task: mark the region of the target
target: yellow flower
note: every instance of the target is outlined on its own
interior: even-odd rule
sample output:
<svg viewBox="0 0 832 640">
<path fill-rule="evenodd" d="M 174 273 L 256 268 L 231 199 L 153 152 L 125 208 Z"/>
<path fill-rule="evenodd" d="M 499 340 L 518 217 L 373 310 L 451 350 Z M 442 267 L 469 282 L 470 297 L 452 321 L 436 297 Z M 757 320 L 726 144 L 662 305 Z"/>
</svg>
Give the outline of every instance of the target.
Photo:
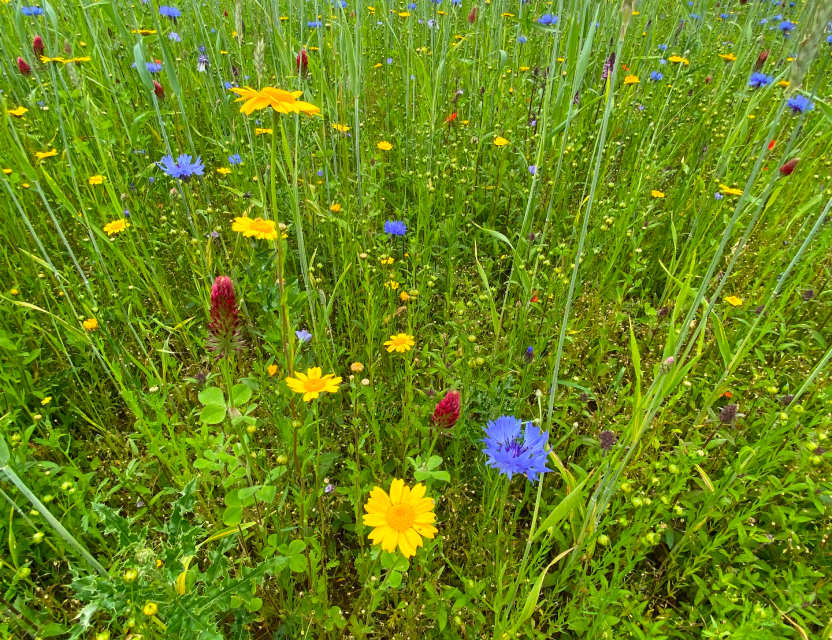
<svg viewBox="0 0 832 640">
<path fill-rule="evenodd" d="M 267 372 L 270 377 L 272 377 L 276 374 L 278 370 L 278 366 L 276 364 L 272 364 L 267 367 Z"/>
<path fill-rule="evenodd" d="M 493 144 L 496 146 L 501 147 L 506 145 L 510 142 L 505 138 L 501 136 L 496 136 L 494 139 Z"/>
<path fill-rule="evenodd" d="M 719 56 L 723 60 L 727 62 L 732 62 L 737 60 L 735 53 L 730 52 L 726 54 L 718 54 Z"/>
<path fill-rule="evenodd" d="M 53 148 L 49 150 L 42 152 L 36 152 L 35 155 L 38 160 L 43 160 L 47 158 L 53 157 L 58 155 L 57 150 Z"/>
<path fill-rule="evenodd" d="M 636 84 L 640 83 L 638 76 L 630 74 L 630 75 L 625 76 L 624 80 L 624 84 L 627 85 Z"/>
<path fill-rule="evenodd" d="M 84 62 L 88 62 L 92 59 L 91 58 L 90 56 L 83 56 L 81 57 L 75 57 L 68 60 L 65 62 L 78 63 Z"/>
<path fill-rule="evenodd" d="M 410 350 L 415 345 L 415 341 L 413 337 L 404 333 L 391 335 L 390 339 L 384 343 L 384 345 L 389 353 L 397 352 L 398 353 L 403 353 Z"/>
<path fill-rule="evenodd" d="M 51 402 L 52 398 L 51 396 L 45 396 L 41 401 L 41 405 L 43 406 L 47 405 Z"/>
<path fill-rule="evenodd" d="M 434 499 L 425 497 L 426 487 L 420 483 L 411 488 L 404 484 L 403 479 L 392 479 L 389 494 L 380 487 L 374 487 L 364 507 L 366 513 L 363 517 L 363 524 L 373 528 L 367 537 L 376 545 L 380 545 L 384 551 L 393 552 L 398 548 L 404 557 L 408 558 L 414 555 L 418 547 L 423 545 L 422 537 L 433 539 L 438 531 L 435 526 Z"/>
<path fill-rule="evenodd" d="M 299 372 L 296 373 L 296 377 L 287 377 L 285 380 L 290 389 L 296 393 L 303 394 L 303 401 L 308 402 L 317 398 L 322 393 L 336 393 L 343 378 L 330 374 L 322 375 L 322 371 L 320 367 L 307 368 L 306 374 Z"/>
<path fill-rule="evenodd" d="M 88 184 L 91 185 L 100 185 L 104 183 L 105 177 L 101 175 L 92 175 L 88 180 Z"/>
<path fill-rule="evenodd" d="M 158 611 L 158 606 L 155 602 L 147 601 L 143 607 L 142 612 L 147 616 L 154 616 Z"/>
<path fill-rule="evenodd" d="M 91 317 L 85 320 L 82 324 L 83 328 L 87 331 L 93 331 L 99 329 L 99 324 L 97 319 Z"/>
<path fill-rule="evenodd" d="M 332 128 L 341 133 L 346 133 L 350 131 L 350 127 L 349 126 L 337 123 L 332 123 Z"/>
<path fill-rule="evenodd" d="M 131 32 L 135 34 L 144 35 L 153 35 L 157 33 L 156 30 L 152 29 L 135 29 L 131 31 Z"/>
<path fill-rule="evenodd" d="M 277 238 L 278 234 L 274 220 L 265 220 L 259 217 L 253 219 L 245 216 L 235 218 L 231 229 L 236 232 L 242 233 L 244 237 L 254 237 L 258 239 L 269 240 L 273 240 Z"/>
<path fill-rule="evenodd" d="M 743 301 L 740 297 L 732 296 L 734 295 L 725 297 L 725 301 L 733 307 L 737 307 L 741 306 Z"/>
<path fill-rule="evenodd" d="M 677 55 L 673 55 L 668 58 L 668 61 L 674 63 L 681 63 L 685 65 L 689 65 L 689 60 L 686 58 Z"/>
<path fill-rule="evenodd" d="M 720 184 L 719 187 L 722 193 L 726 195 L 730 195 L 741 196 L 744 192 L 740 189 L 730 187 L 724 184 Z"/>
<path fill-rule="evenodd" d="M 359 373 L 363 371 L 364 370 L 364 366 L 360 361 L 356 361 L 350 364 L 350 370 L 355 373 Z"/>
<path fill-rule="evenodd" d="M 410 298 L 409 294 L 405 291 L 401 291 L 399 296 L 402 302 L 407 302 Z"/>
<path fill-rule="evenodd" d="M 17 117 L 22 117 L 28 110 L 28 109 L 22 106 L 18 106 L 17 108 L 10 110 L 8 110 L 9 115 L 11 115 Z"/>
<path fill-rule="evenodd" d="M 231 173 L 231 169 L 227 167 L 217 167 L 216 172 L 222 175 L 227 175 Z"/>
<path fill-rule="evenodd" d="M 778 86 L 784 87 L 788 87 L 790 86 L 790 82 L 786 80 L 782 80 L 777 82 Z"/>
<path fill-rule="evenodd" d="M 285 114 L 292 113 L 303 113 L 307 115 L 316 115 L 320 113 L 320 108 L 307 102 L 296 100 L 304 93 L 300 91 L 287 91 L 271 87 L 265 87 L 259 91 L 249 87 L 233 87 L 229 90 L 239 96 L 235 102 L 243 102 L 239 112 L 247 115 L 270 107 L 276 112 Z"/>
<path fill-rule="evenodd" d="M 652 197 L 657 198 L 664 198 L 665 194 L 662 192 L 658 190 L 652 190 L 651 193 Z"/>
<path fill-rule="evenodd" d="M 255 128 L 255 135 L 262 135 L 267 134 L 271 135 L 274 131 L 270 128 Z"/>
<path fill-rule="evenodd" d="M 410 13 L 407 11 L 403 11 L 398 13 L 398 16 L 402 18 L 406 18 L 410 16 Z"/>
<path fill-rule="evenodd" d="M 384 140 L 377 143 L 377 148 L 383 151 L 387 151 L 391 150 L 394 146 L 389 142 Z"/>
<path fill-rule="evenodd" d="M 384 286 L 393 290 L 397 290 L 400 285 L 397 281 L 391 279 L 390 281 L 385 283 Z"/>
<path fill-rule="evenodd" d="M 103 230 L 108 236 L 112 236 L 116 234 L 120 233 L 130 227 L 130 223 L 126 219 L 122 218 L 110 222 L 106 224 L 103 228 Z"/>
<path fill-rule="evenodd" d="M 332 203 L 329 208 L 330 212 L 336 213 L 340 212 L 342 208 L 340 204 L 338 203 Z"/>
<path fill-rule="evenodd" d="M 3 168 L 2 170 L 3 174 L 7 175 L 11 175 L 13 172 L 14 171 L 10 168 Z"/>
</svg>

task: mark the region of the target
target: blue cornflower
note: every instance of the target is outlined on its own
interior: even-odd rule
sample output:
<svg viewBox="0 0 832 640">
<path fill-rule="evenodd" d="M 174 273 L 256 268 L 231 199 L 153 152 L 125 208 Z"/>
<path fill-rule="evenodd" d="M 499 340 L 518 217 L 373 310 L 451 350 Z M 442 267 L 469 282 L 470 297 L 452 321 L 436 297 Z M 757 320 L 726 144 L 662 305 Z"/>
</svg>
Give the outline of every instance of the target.
<svg viewBox="0 0 832 640">
<path fill-rule="evenodd" d="M 772 77 L 760 72 L 754 72 L 751 76 L 748 85 L 753 88 L 760 88 L 768 85 L 773 82 L 773 77 Z"/>
<path fill-rule="evenodd" d="M 524 356 L 526 360 L 530 362 L 534 357 L 534 350 L 533 346 L 528 346 L 525 352 Z"/>
<path fill-rule="evenodd" d="M 228 157 L 228 161 L 230 165 L 238 165 L 242 163 L 241 155 L 237 154 L 233 154 L 229 156 Z"/>
<path fill-rule="evenodd" d="M 386 64 L 391 65 L 393 62 L 393 58 L 389 57 L 386 60 Z"/>
<path fill-rule="evenodd" d="M 42 8 L 35 6 L 21 6 L 21 13 L 26 16 L 38 16 L 43 14 L 44 12 Z"/>
<path fill-rule="evenodd" d="M 725 197 L 724 196 L 721 192 L 717 192 L 714 194 L 714 198 L 717 200 L 721 200 Z"/>
<path fill-rule="evenodd" d="M 451 4 L 454 6 L 458 6 L 461 4 L 461 0 L 451 0 Z"/>
<path fill-rule="evenodd" d="M 530 422 L 524 425 L 519 419 L 509 415 L 505 415 L 493 421 L 489 421 L 484 429 L 486 436 L 483 441 L 485 445 L 483 452 L 487 455 L 487 465 L 512 478 L 513 474 L 523 474 L 534 483 L 542 473 L 551 471 L 546 467 L 547 453 L 545 446 L 548 440 L 548 433 L 544 433 Z"/>
<path fill-rule="evenodd" d="M 792 21 L 786 20 L 780 23 L 778 27 L 784 36 L 788 36 L 790 32 L 794 29 L 796 25 Z"/>
<path fill-rule="evenodd" d="M 157 73 L 161 71 L 162 67 L 162 63 L 152 62 L 147 62 L 146 67 L 147 71 L 151 73 Z"/>
<path fill-rule="evenodd" d="M 195 175 L 202 176 L 204 171 L 204 165 L 199 157 L 194 161 L 192 161 L 192 156 L 187 154 L 180 154 L 175 162 L 170 154 L 165 156 L 156 164 L 170 177 L 186 180 Z"/>
<path fill-rule="evenodd" d="M 412 2 L 407 5 L 408 10 L 414 10 L 417 8 L 417 4 L 414 2 Z"/>
<path fill-rule="evenodd" d="M 181 17 L 181 11 L 175 7 L 163 5 L 159 7 L 159 12 L 162 16 L 174 19 Z"/>
<path fill-rule="evenodd" d="M 832 35 L 828 35 L 830 36 L 827 36 L 826 41 L 828 44 L 832 45 Z"/>
<path fill-rule="evenodd" d="M 520 34 L 517 38 L 517 42 L 520 44 L 524 44 L 527 42 L 527 38 L 525 36 L 521 35 Z"/>
<path fill-rule="evenodd" d="M 559 20 L 558 16 L 553 15 L 548 13 L 541 15 L 541 17 L 536 21 L 540 24 L 546 26 L 558 24 Z"/>
<path fill-rule="evenodd" d="M 801 94 L 797 94 L 788 100 L 787 106 L 792 109 L 794 114 L 803 113 L 810 111 L 814 108 L 813 103 L 805 96 Z"/>
<path fill-rule="evenodd" d="M 405 236 L 407 229 L 406 224 L 402 221 L 392 220 L 387 220 L 384 224 L 384 232 L 392 236 Z"/>
<path fill-rule="evenodd" d="M 304 329 L 296 330 L 295 333 L 298 340 L 303 343 L 307 342 L 312 338 L 312 334 Z"/>
<path fill-rule="evenodd" d="M 169 40 L 173 41 L 174 42 L 181 42 L 181 36 L 176 32 L 170 32 L 168 36 Z"/>
<path fill-rule="evenodd" d="M 528 168 L 529 171 L 532 176 L 535 176 L 537 172 L 537 166 L 535 165 L 529 165 Z"/>
<path fill-rule="evenodd" d="M 663 79 L 663 75 L 662 73 L 657 71 L 652 71 L 649 77 L 651 81 L 658 82 L 662 80 Z"/>
<path fill-rule="evenodd" d="M 323 26 L 323 23 L 319 20 L 314 20 L 316 21 L 311 21 L 307 22 L 307 26 L 310 28 L 318 28 Z"/>
<path fill-rule="evenodd" d="M 667 49 L 667 45 L 665 44 L 659 44 L 658 47 L 659 50 L 664 51 Z"/>
</svg>

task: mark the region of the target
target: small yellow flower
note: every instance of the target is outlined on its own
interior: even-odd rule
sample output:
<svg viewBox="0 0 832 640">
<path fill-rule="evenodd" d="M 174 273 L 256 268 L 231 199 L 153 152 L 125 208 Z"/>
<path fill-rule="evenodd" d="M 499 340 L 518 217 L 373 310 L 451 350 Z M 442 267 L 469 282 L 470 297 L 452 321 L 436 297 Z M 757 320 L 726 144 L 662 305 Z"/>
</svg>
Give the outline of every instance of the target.
<svg viewBox="0 0 832 640">
<path fill-rule="evenodd" d="M 153 35 L 157 33 L 157 31 L 153 29 L 135 29 L 131 31 L 131 32 L 135 34 L 144 35 Z"/>
<path fill-rule="evenodd" d="M 13 288 L 9 290 L 10 295 L 17 295 L 19 294 L 19 290 L 17 288 Z"/>
<path fill-rule="evenodd" d="M 687 58 L 676 55 L 675 55 L 668 57 L 668 61 L 672 63 L 680 63 L 685 65 L 689 65 L 689 61 Z"/>
<path fill-rule="evenodd" d="M 149 617 L 155 615 L 158 611 L 158 605 L 153 602 L 149 601 L 144 605 L 142 610 L 145 615 Z"/>
<path fill-rule="evenodd" d="M 17 117 L 22 117 L 27 111 L 28 113 L 28 109 L 22 106 L 18 106 L 17 108 L 10 110 L 8 110 L 9 115 L 11 115 Z"/>
<path fill-rule="evenodd" d="M 788 87 L 790 86 L 790 82 L 787 80 L 782 80 L 777 82 L 778 86 L 784 87 Z"/>
<path fill-rule="evenodd" d="M 87 331 L 93 331 L 99 329 L 99 324 L 97 319 L 91 317 L 85 320 L 82 324 L 83 328 Z"/>
<path fill-rule="evenodd" d="M 235 218 L 232 226 L 232 230 L 239 233 L 242 233 L 244 237 L 252 237 L 264 240 L 273 240 L 277 238 L 278 234 L 275 222 L 272 220 L 265 220 L 259 217 L 253 219 L 245 216 Z"/>
<path fill-rule="evenodd" d="M 41 405 L 43 406 L 47 405 L 51 402 L 52 398 L 51 396 L 45 396 L 41 401 Z"/>
<path fill-rule="evenodd" d="M 661 191 L 657 190 L 653 189 L 655 190 L 651 190 L 651 196 L 655 198 L 664 198 L 665 194 Z"/>
<path fill-rule="evenodd" d="M 308 402 L 319 397 L 320 393 L 336 393 L 343 378 L 330 374 L 322 375 L 322 371 L 320 367 L 307 368 L 306 373 L 297 372 L 295 377 L 287 377 L 285 380 L 290 389 L 296 393 L 303 394 L 303 401 Z"/>
<path fill-rule="evenodd" d="M 383 151 L 387 151 L 392 150 L 393 146 L 390 142 L 382 140 L 376 144 L 377 148 Z"/>
<path fill-rule="evenodd" d="M 409 294 L 405 291 L 401 291 L 399 296 L 402 302 L 408 302 L 410 298 Z"/>
<path fill-rule="evenodd" d="M 720 58 L 722 58 L 723 61 L 730 62 L 736 61 L 736 55 L 732 52 L 730 52 L 726 54 L 718 54 Z"/>
<path fill-rule="evenodd" d="M 404 333 L 390 335 L 390 339 L 384 343 L 384 345 L 389 353 L 397 352 L 398 353 L 403 353 L 410 350 L 415 344 L 414 337 Z"/>
<path fill-rule="evenodd" d="M 627 85 L 636 84 L 640 83 L 638 76 L 630 74 L 630 75 L 625 76 L 624 80 L 624 84 Z"/>
<path fill-rule="evenodd" d="M 340 204 L 338 203 L 333 203 L 329 206 L 329 210 L 334 213 L 336 213 L 340 212 L 342 208 Z"/>
<path fill-rule="evenodd" d="M 218 167 L 216 170 L 217 173 L 223 175 L 227 175 L 231 173 L 231 169 L 227 167 Z"/>
<path fill-rule="evenodd" d="M 350 370 L 354 373 L 359 373 L 363 371 L 364 370 L 364 366 L 360 361 L 356 361 L 350 364 Z"/>
<path fill-rule="evenodd" d="M 13 172 L 14 171 L 10 168 L 3 168 L 2 170 L 3 174 L 7 175 L 11 175 Z"/>
<path fill-rule="evenodd" d="M 59 155 L 55 148 L 49 149 L 51 150 L 40 152 L 36 152 L 35 155 L 38 160 L 43 160 L 47 158 L 53 157 Z"/>
<path fill-rule="evenodd" d="M 494 146 L 501 147 L 506 145 L 510 142 L 505 138 L 501 136 L 496 136 L 493 142 Z"/>
<path fill-rule="evenodd" d="M 393 290 L 395 290 L 399 288 L 400 284 L 396 281 L 391 279 L 391 280 L 385 283 L 384 286 Z"/>
<path fill-rule="evenodd" d="M 274 131 L 270 128 L 255 128 L 255 135 L 267 135 L 265 134 L 271 135 Z"/>
<path fill-rule="evenodd" d="M 88 183 L 90 185 L 100 185 L 104 183 L 105 177 L 101 175 L 94 175 L 90 177 L 89 176 Z"/>
<path fill-rule="evenodd" d="M 108 223 L 103 227 L 103 231 L 109 236 L 113 236 L 114 235 L 122 232 L 132 225 L 125 219 L 121 218 Z"/>
<path fill-rule="evenodd" d="M 393 552 L 398 548 L 402 555 L 408 558 L 414 555 L 418 547 L 423 545 L 423 538 L 433 539 L 438 531 L 435 526 L 434 499 L 425 497 L 426 489 L 424 484 L 416 484 L 412 489 L 406 485 L 402 479 L 394 479 L 391 484 L 389 493 L 377 486 L 371 491 L 369 499 L 364 506 L 365 514 L 362 521 L 365 526 L 374 527 L 368 536 L 374 545 L 380 545 L 384 551 Z"/>
<path fill-rule="evenodd" d="M 332 123 L 332 128 L 341 133 L 346 133 L 350 131 L 350 127 L 346 125 L 337 123 Z"/>
<path fill-rule="evenodd" d="M 403 11 L 398 13 L 398 16 L 402 18 L 406 18 L 410 16 L 410 13 L 407 11 Z"/>
<path fill-rule="evenodd" d="M 741 298 L 736 296 L 731 295 L 726 297 L 724 301 L 734 307 L 738 307 L 742 305 L 743 302 Z"/>
<path fill-rule="evenodd" d="M 731 195 L 740 196 L 744 193 L 742 190 L 728 186 L 724 184 L 720 184 L 719 187 L 721 192 L 726 195 Z"/>
<path fill-rule="evenodd" d="M 275 376 L 278 370 L 278 366 L 276 364 L 272 364 L 267 367 L 267 372 L 270 377 L 271 377 Z"/>
</svg>

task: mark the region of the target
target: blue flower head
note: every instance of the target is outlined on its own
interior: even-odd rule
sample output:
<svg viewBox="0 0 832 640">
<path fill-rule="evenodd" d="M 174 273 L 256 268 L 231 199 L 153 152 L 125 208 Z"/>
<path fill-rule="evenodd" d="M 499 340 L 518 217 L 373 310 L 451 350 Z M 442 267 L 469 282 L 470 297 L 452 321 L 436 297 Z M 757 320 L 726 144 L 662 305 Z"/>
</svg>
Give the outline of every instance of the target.
<svg viewBox="0 0 832 640">
<path fill-rule="evenodd" d="M 553 15 L 548 13 L 541 15 L 541 17 L 536 21 L 540 24 L 546 26 L 558 24 L 559 20 L 558 16 Z"/>
<path fill-rule="evenodd" d="M 161 71 L 162 67 L 162 63 L 152 62 L 147 62 L 146 67 L 147 71 L 151 73 L 157 73 Z"/>
<path fill-rule="evenodd" d="M 519 35 L 517 39 L 517 42 L 520 44 L 524 44 L 527 42 L 527 38 L 525 36 L 521 35 Z"/>
<path fill-rule="evenodd" d="M 159 7 L 159 12 L 162 16 L 174 19 L 181 17 L 181 12 L 178 8 L 170 6 L 165 6 L 163 5 Z"/>
<path fill-rule="evenodd" d="M 826 41 L 828 44 L 832 45 L 832 35 L 828 35 L 830 36 L 827 36 Z"/>
<path fill-rule="evenodd" d="M 173 41 L 174 42 L 181 42 L 181 36 L 176 32 L 171 31 L 168 35 L 169 40 Z"/>
<path fill-rule="evenodd" d="M 778 27 L 783 34 L 783 35 L 788 36 L 790 32 L 794 29 L 796 25 L 792 21 L 786 20 L 780 23 Z"/>
<path fill-rule="evenodd" d="M 797 94 L 787 101 L 787 106 L 792 109 L 794 114 L 804 113 L 814 109 L 814 105 L 809 98 L 801 94 Z"/>
<path fill-rule="evenodd" d="M 655 82 L 659 82 L 663 79 L 663 75 L 662 73 L 657 71 L 653 71 L 650 75 L 650 80 Z"/>
<path fill-rule="evenodd" d="M 45 12 L 41 7 L 33 6 L 22 6 L 20 9 L 22 14 L 26 16 L 37 16 L 41 15 Z"/>
<path fill-rule="evenodd" d="M 189 154 L 180 154 L 175 162 L 171 155 L 164 156 L 157 164 L 169 177 L 186 180 L 195 175 L 201 176 L 204 172 L 204 165 L 199 156 L 194 162 Z"/>
<path fill-rule="evenodd" d="M 768 85 L 773 82 L 773 77 L 772 77 L 760 72 L 754 72 L 751 76 L 748 85 L 753 88 L 760 88 Z"/>
<path fill-rule="evenodd" d="M 384 232 L 392 236 L 403 236 L 406 234 L 407 228 L 405 223 L 401 221 L 393 220 L 395 221 L 387 220 L 384 224 Z"/>
<path fill-rule="evenodd" d="M 548 440 L 548 433 L 544 433 L 530 422 L 524 425 L 519 419 L 509 415 L 505 415 L 493 421 L 489 421 L 484 429 L 485 433 L 483 453 L 487 456 L 487 465 L 512 478 L 513 474 L 524 474 L 530 481 L 535 482 L 541 474 L 551 471 L 546 465 L 548 455 L 545 448 Z"/>
<path fill-rule="evenodd" d="M 228 157 L 228 161 L 230 165 L 238 165 L 242 163 L 241 155 L 237 154 L 233 154 L 229 156 Z"/>
<path fill-rule="evenodd" d="M 303 343 L 307 342 L 311 339 L 312 335 L 311 333 L 304 329 L 296 330 L 295 333 L 298 340 Z"/>
</svg>

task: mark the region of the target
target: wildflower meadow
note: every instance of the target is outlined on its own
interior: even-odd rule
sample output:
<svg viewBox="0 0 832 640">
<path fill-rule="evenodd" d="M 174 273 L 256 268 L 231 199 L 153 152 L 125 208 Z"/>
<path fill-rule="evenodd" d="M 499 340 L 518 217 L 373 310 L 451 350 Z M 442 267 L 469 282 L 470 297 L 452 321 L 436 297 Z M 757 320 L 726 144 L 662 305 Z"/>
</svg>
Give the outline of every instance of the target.
<svg viewBox="0 0 832 640">
<path fill-rule="evenodd" d="M 832 6 L 820 0 L 303 0 L 0 1 L 0 639 L 606 639 L 832 640 Z"/>
</svg>

